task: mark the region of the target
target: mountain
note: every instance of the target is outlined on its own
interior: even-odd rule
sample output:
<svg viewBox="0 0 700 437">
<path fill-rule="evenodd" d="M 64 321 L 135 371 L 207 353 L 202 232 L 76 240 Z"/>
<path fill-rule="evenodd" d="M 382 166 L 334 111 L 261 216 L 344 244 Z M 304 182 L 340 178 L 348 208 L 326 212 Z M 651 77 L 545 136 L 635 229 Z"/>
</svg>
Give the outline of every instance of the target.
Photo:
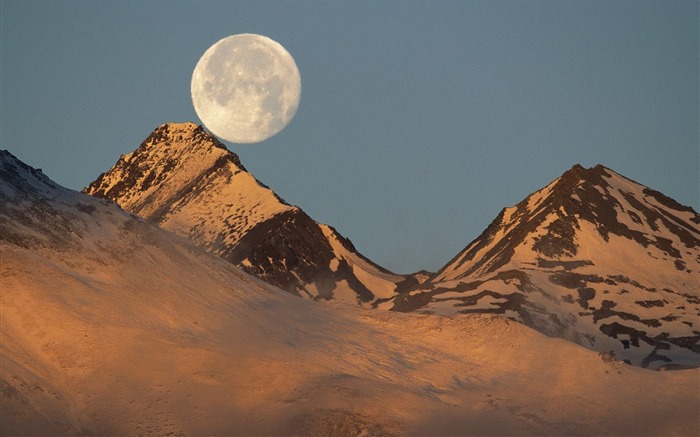
<svg viewBox="0 0 700 437">
<path fill-rule="evenodd" d="M 299 208 L 288 204 L 246 170 L 236 155 L 228 150 L 219 140 L 193 123 L 169 123 L 160 126 L 132 153 L 121 156 L 115 166 L 84 189 L 85 193 L 115 201 L 124 209 L 159 224 L 163 228 L 190 239 L 201 247 L 241 267 L 248 272 L 291 293 L 310 299 L 331 299 L 368 305 L 379 299 L 388 299 L 404 288 L 418 283 L 414 277 L 394 274 L 380 267 L 358 253 L 350 241 L 342 236 L 332 227 L 317 223 Z"/>
<path fill-rule="evenodd" d="M 392 310 L 446 313 L 498 313 L 523 323 L 547 335 L 564 338 L 598 351 L 611 351 L 620 359 L 644 367 L 700 366 L 700 217 L 694 210 L 600 165 L 590 169 L 576 165 L 559 178 L 514 206 L 503 210 L 482 234 L 419 288 L 393 299 Z"/>
<path fill-rule="evenodd" d="M 7 152 L 0 151 L 0 311 L 0 435 L 467 435 L 698 435 L 700 427 L 697 420 L 699 371 L 654 372 L 621 364 L 608 354 L 599 354 L 492 315 L 462 315 L 455 317 L 365 310 L 332 302 L 311 302 L 293 297 L 183 239 L 117 207 L 114 203 L 62 188 L 39 171 L 24 164 Z"/>
<path fill-rule="evenodd" d="M 611 352 L 625 361 L 645 368 L 700 366 L 700 237 L 698 213 L 667 197 L 599 165 L 589 170 L 577 165 L 514 207 L 504 209 L 485 231 L 436 274 L 395 275 L 362 256 L 349 241 L 330 226 L 317 223 L 296 206 L 289 205 L 247 171 L 235 155 L 199 125 L 167 123 L 157 128 L 134 152 L 121 157 L 115 166 L 87 187 L 84 193 L 116 201 L 121 207 L 185 238 L 269 283 L 298 296 L 318 300 L 334 300 L 405 312 L 433 312 L 443 314 L 482 312 L 502 314 L 550 336 L 561 337 L 600 352 Z"/>
</svg>

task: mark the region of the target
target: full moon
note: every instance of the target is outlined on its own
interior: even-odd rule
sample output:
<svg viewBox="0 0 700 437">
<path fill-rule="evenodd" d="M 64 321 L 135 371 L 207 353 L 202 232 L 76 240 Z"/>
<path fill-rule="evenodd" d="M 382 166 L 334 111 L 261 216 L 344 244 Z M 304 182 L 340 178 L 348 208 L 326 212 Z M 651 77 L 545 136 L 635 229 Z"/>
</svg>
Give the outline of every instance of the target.
<svg viewBox="0 0 700 437">
<path fill-rule="evenodd" d="M 238 34 L 221 39 L 207 50 L 196 65 L 191 79 L 191 92 L 194 108 L 201 121 L 214 134 L 228 141 L 236 143 L 257 143 L 275 135 L 285 128 L 295 115 L 299 104 L 301 92 L 301 81 L 299 71 L 293 58 L 282 45 L 265 36 L 253 34 Z"/>
</svg>

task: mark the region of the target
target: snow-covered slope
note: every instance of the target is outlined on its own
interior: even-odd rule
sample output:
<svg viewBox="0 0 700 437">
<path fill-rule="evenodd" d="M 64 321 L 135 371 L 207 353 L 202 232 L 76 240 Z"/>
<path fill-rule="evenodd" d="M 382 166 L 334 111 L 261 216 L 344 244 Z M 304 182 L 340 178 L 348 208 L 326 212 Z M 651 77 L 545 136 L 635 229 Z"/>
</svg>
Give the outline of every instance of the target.
<svg viewBox="0 0 700 437">
<path fill-rule="evenodd" d="M 364 310 L 348 305 L 308 302 L 276 289 L 186 241 L 116 207 L 112 203 L 61 188 L 8 153 L 0 151 L 0 312 L 0 434 L 7 435 L 481 435 L 698 435 L 698 370 L 657 372 L 631 367 L 563 340 L 549 338 L 519 324 L 490 315 L 441 316 Z"/>
<path fill-rule="evenodd" d="M 113 200 L 125 209 L 157 223 L 164 228 L 189 239 L 209 251 L 228 260 L 270 283 L 298 295 L 313 299 L 333 299 L 369 305 L 378 299 L 393 297 L 399 288 L 415 282 L 409 277 L 388 272 L 360 255 L 349 242 L 330 227 L 316 223 L 299 208 L 286 203 L 267 187 L 258 182 L 241 164 L 239 159 L 212 135 L 193 123 L 169 123 L 160 126 L 132 153 L 121 157 L 114 167 L 102 175 L 83 191 L 88 194 Z"/>
<path fill-rule="evenodd" d="M 617 357 L 646 368 L 672 364 L 698 366 L 700 359 L 700 216 L 690 208 L 601 166 L 585 169 L 577 165 L 544 188 L 534 193 L 517 205 L 503 210 L 482 235 L 476 239 L 419 289 L 395 299 L 393 308 L 402 311 L 436 312 L 444 314 L 477 312 L 500 313 L 549 335 L 565 338 L 598 351 L 614 351 Z"/>
</svg>

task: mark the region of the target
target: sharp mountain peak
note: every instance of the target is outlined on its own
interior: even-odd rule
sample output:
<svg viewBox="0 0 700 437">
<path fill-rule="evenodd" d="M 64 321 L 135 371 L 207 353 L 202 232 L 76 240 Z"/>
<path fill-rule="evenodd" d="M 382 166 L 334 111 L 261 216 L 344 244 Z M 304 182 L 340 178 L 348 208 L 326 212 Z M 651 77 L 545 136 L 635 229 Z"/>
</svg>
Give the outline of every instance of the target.
<svg viewBox="0 0 700 437">
<path fill-rule="evenodd" d="M 204 154 L 212 154 L 230 159 L 235 165 L 244 170 L 238 155 L 231 151 L 215 136 L 205 130 L 203 126 L 190 122 L 177 123 L 169 122 L 159 126 L 148 136 L 134 153 L 138 152 L 154 154 L 158 157 L 174 154 L 191 158 Z"/>
<path fill-rule="evenodd" d="M 697 365 L 700 359 L 700 333 L 697 326 L 697 316 L 700 312 L 697 276 L 700 271 L 700 216 L 691 208 L 680 204 L 658 192 L 600 165 L 588 169 L 576 164 L 561 176 L 512 207 L 504 208 L 486 230 L 418 289 L 394 299 L 393 310 L 435 312 L 444 314 L 480 312 L 503 314 L 548 335 L 562 337 L 599 351 L 613 351 L 616 356 L 641 367 L 658 367 L 677 364 Z"/>
<path fill-rule="evenodd" d="M 228 150 L 218 139 L 193 123 L 166 123 L 155 129 L 134 152 L 122 156 L 113 168 L 104 173 L 83 191 L 88 194 L 113 200 L 123 208 L 157 223 L 162 227 L 187 238 L 211 252 L 226 259 L 253 274 L 292 293 L 315 299 L 341 298 L 347 301 L 357 301 L 368 305 L 377 299 L 391 297 L 407 277 L 389 272 L 362 256 L 349 241 L 332 228 L 315 222 L 299 208 L 288 204 L 246 170 L 236 155 Z"/>
</svg>

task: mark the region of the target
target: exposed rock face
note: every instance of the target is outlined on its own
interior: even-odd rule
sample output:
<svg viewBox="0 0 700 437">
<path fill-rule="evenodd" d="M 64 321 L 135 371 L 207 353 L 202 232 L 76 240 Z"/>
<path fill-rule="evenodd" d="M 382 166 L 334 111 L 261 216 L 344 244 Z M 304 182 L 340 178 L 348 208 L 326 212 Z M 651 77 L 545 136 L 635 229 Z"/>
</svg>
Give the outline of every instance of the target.
<svg viewBox="0 0 700 437">
<path fill-rule="evenodd" d="M 692 209 L 599 165 L 588 170 L 576 165 L 559 178 L 513 207 L 504 209 L 482 234 L 418 289 L 393 298 L 393 310 L 432 312 L 448 314 L 477 312 L 500 313 L 549 335 L 569 339 L 594 350 L 613 351 L 617 357 L 637 365 L 656 368 L 669 364 L 700 366 L 700 216 Z"/>
<path fill-rule="evenodd" d="M 333 228 L 315 222 L 299 208 L 288 204 L 246 170 L 236 155 L 228 150 L 220 141 L 193 123 L 168 123 L 159 127 L 132 153 L 121 157 L 114 167 L 101 175 L 83 191 L 88 194 L 113 200 L 126 210 L 157 223 L 163 228 L 190 239 L 198 245 L 274 285 L 300 296 L 313 299 L 335 299 L 369 305 L 381 298 L 388 299 L 396 294 L 398 285 L 411 278 L 388 272 L 360 255 L 348 240 L 339 235 Z"/>
</svg>

